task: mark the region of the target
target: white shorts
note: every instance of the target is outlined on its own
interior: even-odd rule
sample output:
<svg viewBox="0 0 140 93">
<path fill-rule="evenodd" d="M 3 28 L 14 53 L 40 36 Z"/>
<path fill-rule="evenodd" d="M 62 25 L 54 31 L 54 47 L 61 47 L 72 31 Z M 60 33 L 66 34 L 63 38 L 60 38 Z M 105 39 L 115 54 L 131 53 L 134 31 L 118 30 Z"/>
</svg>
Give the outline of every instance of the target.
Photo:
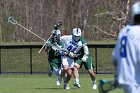
<svg viewBox="0 0 140 93">
<path fill-rule="evenodd" d="M 66 66 L 65 65 L 69 67 L 69 68 L 73 68 L 74 66 L 74 59 L 73 59 L 70 57 L 66 56 L 62 56 L 61 58 L 62 62 L 62 66 Z"/>
</svg>

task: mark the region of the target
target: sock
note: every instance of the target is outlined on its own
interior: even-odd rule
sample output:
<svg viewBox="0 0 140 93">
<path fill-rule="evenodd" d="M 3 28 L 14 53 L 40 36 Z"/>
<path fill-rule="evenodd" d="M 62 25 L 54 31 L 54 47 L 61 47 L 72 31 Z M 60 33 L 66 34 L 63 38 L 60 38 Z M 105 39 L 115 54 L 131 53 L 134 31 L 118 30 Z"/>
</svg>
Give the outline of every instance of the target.
<svg viewBox="0 0 140 93">
<path fill-rule="evenodd" d="M 96 84 L 96 80 L 93 80 L 93 84 Z"/>
<path fill-rule="evenodd" d="M 75 80 L 76 83 L 79 83 L 79 79 L 77 77 Z"/>
</svg>

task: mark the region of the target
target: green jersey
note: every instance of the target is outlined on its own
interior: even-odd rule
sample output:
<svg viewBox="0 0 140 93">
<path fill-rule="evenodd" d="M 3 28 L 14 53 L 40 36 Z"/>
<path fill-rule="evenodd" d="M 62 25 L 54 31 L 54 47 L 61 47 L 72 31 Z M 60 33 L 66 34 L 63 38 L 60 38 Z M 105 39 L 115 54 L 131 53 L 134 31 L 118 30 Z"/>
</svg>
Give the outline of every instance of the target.
<svg viewBox="0 0 140 93">
<path fill-rule="evenodd" d="M 61 56 L 58 51 L 55 50 L 51 48 L 49 51 L 48 56 L 48 61 L 52 63 L 52 62 L 55 63 L 61 63 Z M 52 44 L 56 43 L 57 45 L 58 46 L 63 47 L 63 43 L 61 42 L 54 42 L 53 38 L 51 38 L 47 41 Z"/>
</svg>

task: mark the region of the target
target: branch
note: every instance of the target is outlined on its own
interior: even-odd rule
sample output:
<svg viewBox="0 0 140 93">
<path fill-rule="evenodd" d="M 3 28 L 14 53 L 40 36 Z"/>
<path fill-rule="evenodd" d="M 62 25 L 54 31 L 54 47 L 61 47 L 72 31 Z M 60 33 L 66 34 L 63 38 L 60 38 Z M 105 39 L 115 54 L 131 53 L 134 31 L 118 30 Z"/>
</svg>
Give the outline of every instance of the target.
<svg viewBox="0 0 140 93">
<path fill-rule="evenodd" d="M 93 26 L 101 32 L 109 36 L 111 36 L 117 38 L 117 36 L 104 31 L 97 26 Z"/>
</svg>

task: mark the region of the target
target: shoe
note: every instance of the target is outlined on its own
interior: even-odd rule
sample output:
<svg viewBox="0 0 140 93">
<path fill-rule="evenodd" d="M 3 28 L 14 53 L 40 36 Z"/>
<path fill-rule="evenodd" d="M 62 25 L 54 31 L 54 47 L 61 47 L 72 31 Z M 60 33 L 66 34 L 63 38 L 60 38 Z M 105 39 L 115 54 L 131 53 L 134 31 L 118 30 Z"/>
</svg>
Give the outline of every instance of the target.
<svg viewBox="0 0 140 93">
<path fill-rule="evenodd" d="M 74 82 L 74 86 L 78 88 L 80 88 L 80 86 L 81 88 L 80 83 Z"/>
<path fill-rule="evenodd" d="M 96 83 L 94 83 L 92 89 L 97 89 L 97 87 Z"/>
<path fill-rule="evenodd" d="M 64 89 L 70 89 L 69 85 L 65 83 L 64 84 Z"/>
<path fill-rule="evenodd" d="M 58 77 L 58 80 L 56 81 L 56 85 L 59 86 L 61 85 L 62 77 Z"/>
</svg>

